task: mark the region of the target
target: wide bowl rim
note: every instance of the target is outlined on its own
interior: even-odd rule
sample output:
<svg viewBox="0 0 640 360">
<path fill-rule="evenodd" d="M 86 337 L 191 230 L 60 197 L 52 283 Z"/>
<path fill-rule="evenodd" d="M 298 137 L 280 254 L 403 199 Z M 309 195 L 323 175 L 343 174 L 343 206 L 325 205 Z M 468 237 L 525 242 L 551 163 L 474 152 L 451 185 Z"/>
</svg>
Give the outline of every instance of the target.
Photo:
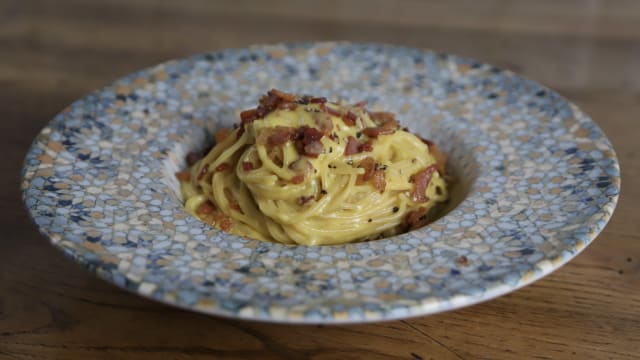
<svg viewBox="0 0 640 360">
<path fill-rule="evenodd" d="M 48 239 L 52 245 L 102 279 L 126 291 L 169 305 L 197 312 L 238 319 L 284 323 L 313 324 L 333 324 L 358 323 L 393 320 L 436 313 L 464 307 L 490 300 L 523 287 L 545 276 L 561 267 L 585 249 L 600 233 L 609 220 L 617 204 L 619 196 L 620 182 L 619 177 L 612 177 L 618 192 L 609 196 L 609 202 L 603 205 L 600 211 L 590 216 L 587 223 L 593 226 L 581 245 L 568 249 L 570 253 L 561 253 L 554 259 L 544 259 L 536 265 L 539 270 L 521 276 L 517 283 L 508 285 L 498 279 L 495 284 L 487 284 L 487 290 L 481 297 L 459 296 L 455 299 L 451 299 L 448 306 L 423 302 L 409 308 L 408 312 L 395 315 L 391 314 L 365 314 L 361 317 L 352 317 L 348 316 L 343 318 L 329 317 L 323 318 L 293 317 L 287 312 L 267 314 L 267 316 L 253 313 L 231 312 L 221 308 L 212 307 L 188 306 L 162 298 L 151 296 L 133 288 L 116 283 L 109 272 L 103 270 L 95 263 L 74 254 L 59 246 L 50 233 L 38 225 L 39 232 Z M 399 51 L 403 49 L 416 50 L 426 53 L 439 54 L 434 51 L 387 44 L 342 42 L 305 42 L 262 44 L 232 49 L 217 50 L 210 53 L 218 53 L 224 51 L 240 51 L 278 46 L 293 47 L 301 47 L 325 45 L 330 46 L 380 46 L 392 51 Z M 28 163 L 29 157 L 46 136 L 45 132 L 52 125 L 50 121 L 38 134 L 31 145 L 23 164 L 21 173 L 23 202 L 32 221 L 37 224 L 33 211 L 27 204 L 27 200 L 32 197 L 26 192 L 30 189 L 34 169 Z M 614 173 L 619 174 L 619 164 L 615 151 L 602 130 L 585 114 L 563 97 L 552 90 L 538 84 L 542 89 L 555 94 L 563 101 L 573 106 L 574 116 L 590 122 L 609 146 L 610 156 Z M 75 101 L 70 106 L 80 103 L 92 95 L 99 94 L 123 79 L 121 78 L 113 83 L 97 89 Z M 170 60 L 161 64 L 179 61 L 191 61 L 207 52 L 180 59 Z M 134 72 L 126 77 L 148 73 L 157 65 Z M 467 59 L 460 56 L 448 54 L 448 56 L 460 59 Z M 341 247 L 345 245 L 332 245 L 328 247 Z M 529 80 L 521 76 L 513 74 L 521 79 Z M 611 209 L 604 212 L 605 206 Z"/>
</svg>

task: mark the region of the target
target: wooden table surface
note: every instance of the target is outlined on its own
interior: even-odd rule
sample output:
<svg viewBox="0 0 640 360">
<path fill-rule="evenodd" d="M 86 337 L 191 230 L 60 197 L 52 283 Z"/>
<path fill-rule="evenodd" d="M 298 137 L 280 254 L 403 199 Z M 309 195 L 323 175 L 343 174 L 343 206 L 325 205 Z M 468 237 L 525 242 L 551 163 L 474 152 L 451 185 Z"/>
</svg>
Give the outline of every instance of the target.
<svg viewBox="0 0 640 360">
<path fill-rule="evenodd" d="M 36 1 L 0 0 L 0 152 L 6 159 L 0 163 L 1 172 L 0 309 L 0 359 L 208 359 L 212 358 L 299 359 L 640 359 L 640 121 L 640 0 L 608 0 L 397 1 L 369 0 L 339 1 L 230 1 L 78 0 Z M 594 243 L 568 265 L 532 285 L 495 300 L 453 312 L 402 321 L 346 326 L 293 326 L 246 322 L 205 316 L 168 307 L 131 295 L 95 278 L 47 244 L 23 209 L 18 191 L 21 162 L 33 137 L 58 111 L 83 94 L 128 73 L 173 58 L 216 49 L 268 42 L 331 39 L 396 43 L 465 55 L 519 72 L 559 91 L 590 114 L 612 140 L 621 162 L 623 188 L 618 207 L 609 225 Z"/>
</svg>

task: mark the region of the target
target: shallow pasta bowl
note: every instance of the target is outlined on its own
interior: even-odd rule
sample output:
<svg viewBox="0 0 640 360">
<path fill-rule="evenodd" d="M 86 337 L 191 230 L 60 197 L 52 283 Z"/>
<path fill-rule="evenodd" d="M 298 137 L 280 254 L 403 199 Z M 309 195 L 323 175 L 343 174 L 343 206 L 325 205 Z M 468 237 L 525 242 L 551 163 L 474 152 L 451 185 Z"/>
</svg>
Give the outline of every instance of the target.
<svg viewBox="0 0 640 360">
<path fill-rule="evenodd" d="M 534 281 L 562 266 L 587 246 L 605 226 L 616 205 L 620 183 L 618 162 L 611 144 L 596 124 L 577 108 L 552 91 L 507 71 L 460 57 L 416 49 L 374 44 L 328 43 L 303 43 L 271 45 L 220 51 L 169 62 L 130 75 L 79 100 L 58 114 L 37 136 L 24 162 L 22 187 L 24 202 L 35 223 L 51 243 L 104 279 L 126 290 L 172 305 L 209 314 L 269 321 L 304 323 L 362 322 L 410 317 L 446 311 L 497 297 Z M 219 232 L 184 211 L 174 173 L 183 168 L 186 153 L 210 145 L 212 130 L 235 123 L 239 110 L 252 107 L 262 92 L 274 88 L 355 102 L 367 99 L 369 107 L 396 112 L 401 122 L 413 131 L 436 142 L 446 152 L 457 179 L 448 211 L 429 226 L 395 237 L 363 243 L 317 247 L 291 246 L 257 241 Z"/>
</svg>

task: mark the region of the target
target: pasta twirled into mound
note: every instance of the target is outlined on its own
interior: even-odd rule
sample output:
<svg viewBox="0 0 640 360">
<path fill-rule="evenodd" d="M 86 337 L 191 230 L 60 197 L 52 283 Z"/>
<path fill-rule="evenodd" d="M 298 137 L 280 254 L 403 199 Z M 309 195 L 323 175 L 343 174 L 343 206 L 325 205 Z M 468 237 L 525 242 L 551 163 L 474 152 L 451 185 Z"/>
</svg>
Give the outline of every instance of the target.
<svg viewBox="0 0 640 360">
<path fill-rule="evenodd" d="M 315 245 L 337 244 L 374 239 L 393 235 L 428 224 L 434 209 L 448 199 L 447 183 L 444 178 L 445 159 L 434 144 L 400 128 L 393 114 L 385 112 L 368 112 L 364 103 L 348 105 L 327 102 L 325 98 L 292 95 L 273 89 L 260 99 L 259 107 L 241 112 L 241 125 L 233 129 L 223 129 L 216 136 L 217 143 L 203 158 L 191 153 L 187 158 L 190 168 L 178 174 L 187 210 L 205 222 L 228 232 L 255 239 L 292 244 Z"/>
</svg>

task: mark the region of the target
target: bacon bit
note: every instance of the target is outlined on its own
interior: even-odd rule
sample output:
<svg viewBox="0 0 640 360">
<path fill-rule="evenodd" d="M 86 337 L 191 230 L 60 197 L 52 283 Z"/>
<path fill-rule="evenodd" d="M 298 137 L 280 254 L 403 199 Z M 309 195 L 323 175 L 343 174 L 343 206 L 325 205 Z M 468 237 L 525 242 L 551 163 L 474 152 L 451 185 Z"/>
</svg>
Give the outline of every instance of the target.
<svg viewBox="0 0 640 360">
<path fill-rule="evenodd" d="M 394 118 L 384 122 L 381 127 L 386 130 L 393 130 L 394 133 L 396 129 L 397 129 L 399 125 L 397 120 Z"/>
<path fill-rule="evenodd" d="M 303 126 L 298 128 L 292 136 L 296 149 L 300 155 L 305 155 L 311 157 L 317 157 L 324 149 L 322 144 L 320 140 L 324 135 L 324 133 L 315 128 L 311 128 L 307 126 Z"/>
<path fill-rule="evenodd" d="M 218 172 L 223 172 L 229 169 L 230 169 L 230 165 L 227 163 L 223 163 L 216 167 L 215 171 Z"/>
<path fill-rule="evenodd" d="M 308 144 L 317 141 L 319 141 L 324 135 L 325 134 L 317 129 L 308 127 L 304 127 L 303 132 L 303 143 Z"/>
<path fill-rule="evenodd" d="M 327 99 L 324 97 L 311 97 L 313 98 L 309 99 L 309 103 L 320 103 L 322 104 L 327 102 Z"/>
<path fill-rule="evenodd" d="M 204 216 L 205 215 L 201 216 L 199 215 L 204 222 L 212 226 L 215 226 L 215 214 L 211 214 Z"/>
<path fill-rule="evenodd" d="M 407 214 L 405 218 L 405 222 L 409 229 L 415 229 L 427 224 L 426 217 L 426 210 L 424 207 L 420 207 L 419 209 L 411 211 Z"/>
<path fill-rule="evenodd" d="M 303 176 L 305 175 L 297 175 L 291 178 L 291 183 L 295 184 L 299 184 L 303 182 L 305 177 Z"/>
<path fill-rule="evenodd" d="M 289 141 L 293 133 L 293 129 L 286 127 L 277 126 L 277 127 L 273 129 L 267 139 L 267 145 L 272 146 L 278 146 L 284 144 Z"/>
<path fill-rule="evenodd" d="M 303 155 L 305 154 L 305 150 L 304 149 L 305 145 L 302 140 L 302 138 L 299 134 L 299 131 L 292 136 L 294 139 L 294 147 L 295 147 L 298 154 Z"/>
<path fill-rule="evenodd" d="M 374 159 L 370 157 L 366 157 L 359 163 L 358 167 L 365 169 L 365 173 L 361 175 L 359 175 L 357 179 L 356 184 L 361 185 L 369 181 L 372 177 L 374 173 L 375 169 L 375 161 Z"/>
<path fill-rule="evenodd" d="M 252 162 L 248 162 L 244 161 L 246 162 L 242 162 L 242 167 L 244 171 L 249 171 L 254 170 L 254 164 Z"/>
<path fill-rule="evenodd" d="M 342 116 L 342 113 L 338 110 L 328 106 L 324 103 L 321 103 L 319 107 L 321 111 L 325 112 L 333 116 L 340 117 Z"/>
<path fill-rule="evenodd" d="M 429 200 L 425 193 L 428 186 L 436 169 L 435 165 L 431 165 L 425 169 L 411 176 L 411 180 L 413 181 L 415 186 L 411 194 L 414 202 L 423 203 Z"/>
<path fill-rule="evenodd" d="M 243 126 L 257 119 L 261 119 L 278 108 L 282 105 L 282 108 L 292 109 L 296 100 L 296 95 L 283 92 L 276 89 L 272 89 L 267 94 L 262 96 L 259 101 L 260 105 L 256 108 L 243 111 L 240 115 L 242 124 Z"/>
<path fill-rule="evenodd" d="M 313 119 L 319 130 L 321 132 L 325 135 L 331 137 L 334 125 L 332 119 L 331 121 L 331 117 L 324 113 L 313 113 Z"/>
<path fill-rule="evenodd" d="M 364 143 L 359 146 L 359 152 L 369 152 L 373 151 L 373 142 L 371 138 Z"/>
<path fill-rule="evenodd" d="M 227 216 L 223 214 L 219 214 L 221 215 L 216 216 L 215 223 L 219 226 L 222 231 L 228 232 L 230 231 L 233 224 L 232 219 Z"/>
<path fill-rule="evenodd" d="M 277 89 L 272 89 L 265 95 L 260 98 L 258 107 L 254 109 L 249 109 L 241 112 L 240 115 L 242 128 L 238 133 L 238 138 L 243 134 L 244 125 L 251 123 L 255 120 L 263 118 L 270 113 L 277 109 L 286 109 L 293 110 L 297 108 L 297 103 L 302 103 L 295 94 L 286 93 Z"/>
<path fill-rule="evenodd" d="M 272 128 L 265 128 L 259 131 L 256 138 L 256 143 L 259 145 L 267 145 L 271 147 L 277 145 L 281 145 L 287 142 L 294 133 L 294 129 L 290 127 L 278 126 Z"/>
<path fill-rule="evenodd" d="M 366 128 L 365 127 L 362 131 L 363 134 L 369 137 L 377 137 L 379 134 L 378 128 L 370 127 Z"/>
<path fill-rule="evenodd" d="M 186 161 L 188 166 L 192 166 L 196 163 L 203 157 L 201 154 L 194 152 L 189 152 L 186 157 Z"/>
<path fill-rule="evenodd" d="M 348 126 L 354 126 L 356 122 L 357 118 L 357 116 L 353 113 L 349 111 L 342 117 L 343 122 Z"/>
<path fill-rule="evenodd" d="M 309 157 L 315 158 L 317 157 L 323 152 L 324 148 L 321 142 L 319 141 L 314 141 L 304 146 L 304 155 L 308 156 Z"/>
<path fill-rule="evenodd" d="M 359 175 L 356 181 L 356 185 L 361 185 L 370 182 L 376 189 L 382 193 L 386 189 L 386 184 L 385 173 L 383 169 L 377 167 L 374 159 L 370 157 L 365 157 L 360 163 L 358 167 L 365 169 L 365 174 Z"/>
<path fill-rule="evenodd" d="M 295 94 L 287 93 L 284 92 L 274 88 L 267 93 L 270 95 L 274 95 L 282 100 L 286 102 L 293 102 L 295 101 L 297 97 Z"/>
<path fill-rule="evenodd" d="M 309 202 L 315 198 L 316 197 L 312 195 L 310 196 L 302 196 L 298 198 L 298 201 L 297 201 L 299 205 L 303 205 Z"/>
<path fill-rule="evenodd" d="M 338 110 L 331 107 L 326 107 L 327 109 L 327 113 L 329 113 L 331 115 L 339 117 L 342 116 L 342 113 Z"/>
<path fill-rule="evenodd" d="M 219 143 L 225 140 L 229 135 L 231 131 L 229 128 L 221 128 L 215 135 L 216 144 L 217 143 Z"/>
<path fill-rule="evenodd" d="M 376 138 L 380 135 L 384 135 L 393 134 L 395 131 L 395 129 L 389 130 L 390 129 L 385 129 L 381 127 L 370 127 L 362 129 L 362 133 L 365 135 L 372 138 Z"/>
<path fill-rule="evenodd" d="M 210 214 L 214 212 L 216 208 L 214 204 L 209 200 L 208 200 L 204 202 L 197 208 L 196 213 L 199 215 L 206 215 Z"/>
<path fill-rule="evenodd" d="M 383 193 L 386 187 L 386 183 L 385 174 L 384 170 L 380 169 L 376 169 L 378 170 L 375 170 L 371 179 L 372 185 L 381 193 Z"/>
<path fill-rule="evenodd" d="M 363 100 L 359 102 L 358 102 L 353 105 L 355 107 L 361 108 L 365 108 L 367 104 L 367 100 Z"/>
<path fill-rule="evenodd" d="M 239 212 L 242 212 L 241 208 L 237 200 L 234 199 L 229 202 L 229 206 L 230 208 Z"/>
<path fill-rule="evenodd" d="M 387 112 L 373 112 L 369 113 L 371 119 L 378 124 L 383 124 L 388 121 L 392 121 L 391 120 L 395 121 L 395 116 L 393 113 Z"/>
<path fill-rule="evenodd" d="M 251 109 L 240 112 L 240 116 L 242 125 L 244 128 L 244 125 L 248 124 L 259 118 L 257 109 Z"/>
<path fill-rule="evenodd" d="M 347 137 L 347 143 L 345 147 L 345 150 L 344 155 L 349 156 L 347 155 L 352 155 L 357 153 L 360 152 L 359 146 L 359 142 L 352 136 Z"/>
<path fill-rule="evenodd" d="M 181 182 L 186 182 L 190 181 L 191 175 L 189 171 L 181 171 L 175 173 L 176 178 Z"/>
<path fill-rule="evenodd" d="M 199 181 L 203 179 L 207 174 L 209 169 L 209 164 L 205 164 L 201 169 L 197 177 L 198 182 Z"/>
<path fill-rule="evenodd" d="M 256 109 L 258 114 L 259 118 L 262 118 L 277 108 L 277 105 L 283 100 L 272 92 L 268 92 L 268 93 L 260 98 L 260 106 Z"/>
<path fill-rule="evenodd" d="M 277 109 L 280 104 L 284 102 L 289 103 L 296 101 L 296 95 L 282 92 L 282 91 L 276 89 L 272 89 L 265 95 L 260 98 L 260 104 L 256 110 L 258 118 L 262 118 Z"/>
<path fill-rule="evenodd" d="M 391 119 L 386 121 L 377 127 L 371 127 L 363 129 L 362 133 L 369 137 L 377 137 L 380 135 L 387 135 L 395 133 L 398 124 L 395 119 Z"/>
</svg>

